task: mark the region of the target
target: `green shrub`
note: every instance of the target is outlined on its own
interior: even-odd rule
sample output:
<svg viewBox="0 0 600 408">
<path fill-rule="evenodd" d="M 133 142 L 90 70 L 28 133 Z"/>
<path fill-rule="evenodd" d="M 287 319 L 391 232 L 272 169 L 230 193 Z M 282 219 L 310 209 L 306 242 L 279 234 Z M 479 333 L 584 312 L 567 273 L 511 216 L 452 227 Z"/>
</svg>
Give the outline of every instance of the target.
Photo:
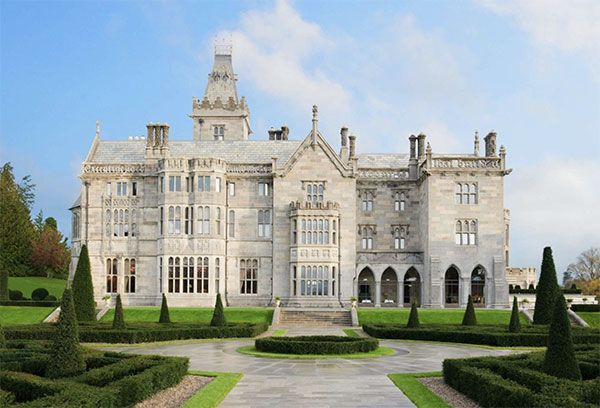
<svg viewBox="0 0 600 408">
<path fill-rule="evenodd" d="M 557 281 L 555 267 L 551 247 L 545 247 L 543 251 L 543 257 L 539 281 L 536 291 L 536 298 L 533 321 L 534 324 L 549 324 L 551 323 L 555 300 L 559 289 Z"/>
<path fill-rule="evenodd" d="M 0 349 L 2 349 L 6 348 L 6 337 L 5 339 L 4 331 L 0 323 Z"/>
<path fill-rule="evenodd" d="M 411 306 L 409 317 L 406 328 L 416 328 L 420 327 L 420 323 L 419 320 L 417 307 L 416 302 L 413 302 Z"/>
<path fill-rule="evenodd" d="M 581 380 L 581 373 L 575 355 L 573 344 L 570 321 L 568 317 L 565 299 L 562 294 L 558 294 L 555 301 L 553 317 L 549 332 L 548 345 L 544 360 L 543 367 L 544 372 L 557 377 L 575 380 Z"/>
<path fill-rule="evenodd" d="M 65 289 L 62 297 L 61 310 L 56 326 L 56 330 L 52 337 L 52 358 L 47 371 L 47 376 L 53 378 L 70 376 L 79 374 L 85 370 L 85 364 L 79 342 L 78 328 L 77 323 L 72 295 L 70 289 Z"/>
<path fill-rule="evenodd" d="M 60 306 L 60 302 L 53 300 L 49 301 L 49 300 L 38 301 L 28 300 L 10 300 L 8 301 L 0 301 L 0 306 L 22 306 L 45 307 L 56 307 Z"/>
<path fill-rule="evenodd" d="M 164 361 L 164 357 L 154 356 L 135 356 L 131 358 L 122 359 L 115 363 L 88 371 L 74 378 L 74 381 L 100 387 L 105 386 L 124 377 L 135 375 L 142 372 L 147 369 Z"/>
<path fill-rule="evenodd" d="M 112 328 L 115 329 L 125 329 L 125 323 L 123 313 L 123 308 L 120 294 L 117 294 L 115 311 L 112 324 Z"/>
<path fill-rule="evenodd" d="M 223 306 L 220 293 L 217 293 L 216 302 L 214 312 L 211 321 L 210 325 L 213 326 L 224 326 L 227 324 L 223 308 Z"/>
<path fill-rule="evenodd" d="M 9 290 L 9 300 L 15 301 L 19 301 L 26 300 L 23 294 L 20 290 Z"/>
<path fill-rule="evenodd" d="M 41 301 L 46 299 L 46 298 L 49 294 L 48 290 L 44 288 L 36 288 L 38 289 L 34 289 L 31 296 L 32 300 L 37 301 Z"/>
<path fill-rule="evenodd" d="M 0 389 L 0 406 L 5 407 L 11 405 L 14 401 L 15 398 L 13 394 L 7 391 Z"/>
<path fill-rule="evenodd" d="M 94 298 L 90 264 L 87 246 L 86 245 L 82 245 L 75 273 L 73 278 L 72 287 L 77 320 L 81 322 L 86 321 L 96 321 L 96 316 L 95 303 Z"/>
<path fill-rule="evenodd" d="M 316 355 L 329 354 L 343 354 L 362 353 L 372 351 L 377 349 L 379 343 L 377 339 L 369 338 L 338 336 L 298 336 L 294 337 L 268 337 L 255 340 L 255 346 L 257 350 L 261 351 L 286 354 L 312 354 Z"/>
<path fill-rule="evenodd" d="M 572 304 L 571 306 L 571 310 L 575 312 L 600 312 L 600 304 Z"/>
<path fill-rule="evenodd" d="M 513 333 L 517 333 L 520 332 L 521 328 L 520 324 L 519 313 L 518 304 L 516 296 L 513 299 L 513 304 L 511 316 L 509 326 L 509 332 Z"/>
<path fill-rule="evenodd" d="M 160 312 L 159 323 L 165 323 L 163 324 L 171 323 L 169 312 L 166 295 L 163 292 L 162 297 L 161 308 Z"/>
<path fill-rule="evenodd" d="M 462 324 L 464 326 L 473 326 L 477 324 L 475 312 L 471 294 L 470 296 L 469 294 L 468 299 L 467 306 L 465 310 L 465 313 L 463 317 Z"/>
<path fill-rule="evenodd" d="M 51 302 L 56 302 L 57 300 L 56 296 L 52 295 L 49 295 L 45 297 L 44 301 Z"/>
</svg>

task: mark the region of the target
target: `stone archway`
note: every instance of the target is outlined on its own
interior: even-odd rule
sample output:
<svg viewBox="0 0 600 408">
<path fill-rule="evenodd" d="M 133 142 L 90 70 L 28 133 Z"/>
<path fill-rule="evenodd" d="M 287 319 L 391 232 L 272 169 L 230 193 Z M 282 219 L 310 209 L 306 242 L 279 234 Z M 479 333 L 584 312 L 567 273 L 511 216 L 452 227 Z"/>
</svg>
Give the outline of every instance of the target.
<svg viewBox="0 0 600 408">
<path fill-rule="evenodd" d="M 371 269 L 365 266 L 359 274 L 358 279 L 358 304 L 364 306 L 368 305 L 370 306 L 374 305 L 375 299 L 375 292 L 376 288 L 374 275 Z"/>
<path fill-rule="evenodd" d="M 382 306 L 395 307 L 398 305 L 398 279 L 395 271 L 389 266 L 383 273 L 381 279 L 381 298 Z"/>
<path fill-rule="evenodd" d="M 456 267 L 452 266 L 446 270 L 444 281 L 444 303 L 446 307 L 459 307 L 459 273 Z"/>
<path fill-rule="evenodd" d="M 486 274 L 485 269 L 479 265 L 474 268 L 472 272 L 470 286 L 471 284 L 471 295 L 474 306 L 485 306 L 485 282 Z"/>
<path fill-rule="evenodd" d="M 404 289 L 404 297 L 403 301 L 406 306 L 410 306 L 413 302 L 417 302 L 417 306 L 421 306 L 421 281 L 420 276 L 417 270 L 412 266 L 405 274 L 403 283 Z"/>
</svg>

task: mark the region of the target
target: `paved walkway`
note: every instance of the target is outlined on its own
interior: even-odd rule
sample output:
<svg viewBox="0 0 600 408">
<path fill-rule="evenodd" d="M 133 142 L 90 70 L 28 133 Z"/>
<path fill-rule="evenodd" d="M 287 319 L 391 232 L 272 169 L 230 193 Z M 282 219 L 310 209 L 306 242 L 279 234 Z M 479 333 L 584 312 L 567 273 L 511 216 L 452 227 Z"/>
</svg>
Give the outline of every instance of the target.
<svg viewBox="0 0 600 408">
<path fill-rule="evenodd" d="M 143 354 L 155 354 L 190 357 L 190 369 L 226 372 L 239 372 L 244 374 L 243 378 L 224 400 L 221 407 L 336 407 L 415 407 L 412 403 L 386 376 L 391 373 L 401 373 L 435 371 L 441 370 L 443 359 L 488 355 L 505 355 L 511 351 L 445 344 L 392 341 L 381 341 L 381 345 L 396 349 L 395 355 L 369 359 L 331 359 L 309 360 L 271 359 L 245 355 L 235 352 L 238 347 L 254 344 L 252 340 L 227 340 L 210 342 L 200 342 L 152 346 L 113 348 L 111 350 Z M 341 329 L 321 330 L 305 330 L 295 329 L 285 335 L 308 334 L 342 334 Z"/>
</svg>

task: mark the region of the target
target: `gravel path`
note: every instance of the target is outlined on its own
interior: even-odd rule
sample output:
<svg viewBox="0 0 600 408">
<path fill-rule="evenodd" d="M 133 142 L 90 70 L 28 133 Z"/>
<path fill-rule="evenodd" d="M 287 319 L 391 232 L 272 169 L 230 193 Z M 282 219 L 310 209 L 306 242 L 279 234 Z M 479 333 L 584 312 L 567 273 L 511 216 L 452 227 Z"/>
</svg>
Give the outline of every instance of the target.
<svg viewBox="0 0 600 408">
<path fill-rule="evenodd" d="M 135 408 L 177 408 L 181 406 L 194 394 L 200 389 L 210 382 L 213 378 L 194 375 L 186 375 L 180 383 L 170 388 L 164 390 L 156 394 L 151 398 L 141 402 L 135 405 Z"/>
<path fill-rule="evenodd" d="M 417 379 L 447 403 L 454 408 L 479 408 L 478 404 L 469 398 L 455 390 L 453 388 L 446 384 L 443 377 L 425 377 Z"/>
</svg>

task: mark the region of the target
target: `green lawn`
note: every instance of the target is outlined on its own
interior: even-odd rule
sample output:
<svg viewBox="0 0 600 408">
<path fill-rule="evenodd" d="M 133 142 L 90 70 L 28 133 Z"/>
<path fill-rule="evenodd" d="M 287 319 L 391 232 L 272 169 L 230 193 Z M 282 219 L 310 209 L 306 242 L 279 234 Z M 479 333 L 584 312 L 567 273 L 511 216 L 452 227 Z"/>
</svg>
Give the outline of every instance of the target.
<svg viewBox="0 0 600 408">
<path fill-rule="evenodd" d="M 46 288 L 50 294 L 60 299 L 66 286 L 67 280 L 49 278 L 39 277 L 9 277 L 9 290 L 20 290 L 26 298 L 31 298 L 32 291 L 38 288 Z"/>
<path fill-rule="evenodd" d="M 244 375 L 237 373 L 222 373 L 198 371 L 190 371 L 189 374 L 210 377 L 215 377 L 212 381 L 195 393 L 183 406 L 183 408 L 216 408 Z"/>
<path fill-rule="evenodd" d="M 289 354 L 265 352 L 256 350 L 255 346 L 249 345 L 251 346 L 244 346 L 237 349 L 236 351 L 242 354 L 251 355 L 258 357 L 285 359 L 299 359 L 304 360 L 327 359 L 337 358 L 352 359 L 372 358 L 391 355 L 395 354 L 395 350 L 387 347 L 378 347 L 376 350 L 369 352 L 346 354 L 321 354 L 317 355 L 313 354 Z"/>
<path fill-rule="evenodd" d="M 226 318 L 229 323 L 266 323 L 270 324 L 272 321 L 273 308 L 225 308 L 225 314 Z M 213 313 L 213 308 L 169 308 L 171 322 L 204 323 L 210 323 Z M 160 314 L 160 307 L 126 307 L 124 310 L 124 317 L 126 322 L 158 322 Z M 107 313 L 101 320 L 102 322 L 113 321 L 114 309 L 110 309 Z"/>
<path fill-rule="evenodd" d="M 13 325 L 20 325 L 41 323 L 54 309 L 54 307 L 41 307 L 19 306 L 0 306 L 0 324 L 4 326 Z"/>
<path fill-rule="evenodd" d="M 359 337 L 359 335 L 355 330 L 351 329 L 343 329 L 344 333 L 349 337 L 353 337 L 354 338 Z"/>
<path fill-rule="evenodd" d="M 410 308 L 358 308 L 358 316 L 360 324 L 392 324 L 403 325 L 407 324 Z M 461 324 L 464 313 L 464 309 L 428 309 L 418 308 L 419 319 L 421 324 Z M 476 315 L 478 324 L 485 325 L 508 325 L 510 320 L 511 310 L 476 309 Z M 520 320 L 522 325 L 529 325 L 527 319 L 521 313 Z"/>
<path fill-rule="evenodd" d="M 447 403 L 431 391 L 427 387 L 416 379 L 420 377 L 438 377 L 443 374 L 440 372 L 433 372 L 431 373 L 403 374 L 389 374 L 388 376 L 395 385 L 419 408 L 452 408 Z"/>
<path fill-rule="evenodd" d="M 600 328 L 600 313 L 598 312 L 577 312 L 578 317 L 579 316 L 584 320 L 593 328 Z"/>
</svg>

